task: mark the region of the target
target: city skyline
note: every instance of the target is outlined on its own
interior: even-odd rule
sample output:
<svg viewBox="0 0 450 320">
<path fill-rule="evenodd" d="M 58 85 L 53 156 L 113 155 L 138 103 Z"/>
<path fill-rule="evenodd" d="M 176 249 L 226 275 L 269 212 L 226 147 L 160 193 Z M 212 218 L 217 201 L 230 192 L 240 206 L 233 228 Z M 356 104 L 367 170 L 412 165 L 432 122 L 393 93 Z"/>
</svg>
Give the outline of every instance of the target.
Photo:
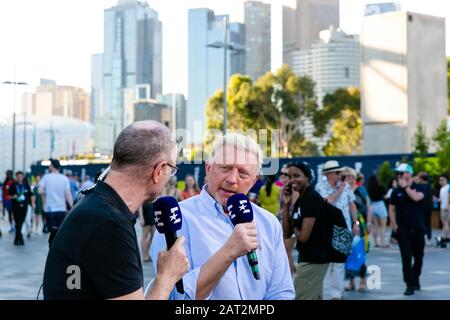
<svg viewBox="0 0 450 320">
<path fill-rule="evenodd" d="M 61 85 L 79 86 L 90 92 L 91 88 L 91 55 L 103 51 L 103 10 L 118 4 L 116 0 L 89 1 L 57 1 L 44 0 L 39 2 L 25 1 L 19 5 L 13 2 L 0 2 L 0 30 L 3 48 L 8 48 L 0 53 L 0 67 L 1 81 L 13 80 L 26 82 L 31 85 L 17 88 L 16 107 L 20 111 L 20 95 L 24 92 L 33 92 L 40 78 L 48 78 L 56 80 Z M 229 13 L 231 22 L 243 22 L 244 5 L 242 0 L 233 0 L 225 2 L 217 0 L 178 1 L 172 0 L 154 0 L 148 2 L 151 8 L 157 11 L 163 24 L 163 93 L 177 92 L 187 95 L 188 80 L 187 9 L 192 8 L 209 8 L 219 15 Z M 340 0 L 340 22 L 342 30 L 351 34 L 359 32 L 364 5 L 373 1 Z M 445 10 L 450 4 L 435 0 L 423 1 L 417 0 L 399 1 L 403 10 L 446 17 L 450 17 L 450 10 Z M 12 113 L 12 91 L 10 86 L 0 86 L 0 104 L 7 106 L 0 109 L 0 117 Z M 447 22 L 447 55 L 450 55 L 449 27 Z M 267 3 L 279 3 L 280 0 L 261 1 Z M 275 50 L 279 50 L 277 43 L 273 43 Z M 27 11 L 20 10 L 25 4 Z"/>
</svg>

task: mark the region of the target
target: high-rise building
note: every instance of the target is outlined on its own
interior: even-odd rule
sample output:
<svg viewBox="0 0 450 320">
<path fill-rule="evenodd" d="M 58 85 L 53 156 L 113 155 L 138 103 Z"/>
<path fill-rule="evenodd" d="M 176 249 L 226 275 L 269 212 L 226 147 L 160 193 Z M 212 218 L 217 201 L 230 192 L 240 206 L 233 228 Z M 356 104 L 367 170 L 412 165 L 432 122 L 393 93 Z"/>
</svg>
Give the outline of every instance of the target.
<svg viewBox="0 0 450 320">
<path fill-rule="evenodd" d="M 339 27 L 339 0 L 284 0 L 283 13 L 283 63 L 292 64 L 292 52 L 309 49 L 309 46 L 319 38 L 319 31 L 326 29 L 331 25 Z"/>
<path fill-rule="evenodd" d="M 224 60 L 223 51 L 225 16 L 221 15 L 216 16 L 212 10 L 208 9 L 191 9 L 188 13 L 188 102 L 186 124 L 189 131 L 194 133 L 194 127 L 204 130 L 206 128 L 205 113 L 205 109 L 208 99 L 213 95 L 216 90 L 223 90 L 224 84 Z M 228 45 L 232 47 L 227 50 L 227 80 L 233 73 L 245 73 L 245 29 L 242 23 L 228 23 L 229 30 L 227 39 Z"/>
<path fill-rule="evenodd" d="M 169 106 L 172 110 L 172 116 L 176 115 L 175 116 L 175 129 L 186 129 L 186 106 L 187 102 L 183 94 L 175 93 L 170 94 L 162 95 L 156 99 Z M 173 120 L 170 122 L 173 124 Z"/>
<path fill-rule="evenodd" d="M 88 94 L 81 88 L 70 86 L 65 86 L 57 85 L 56 82 L 43 79 L 37 88 L 35 93 L 27 94 L 22 98 L 23 108 L 30 115 L 34 115 L 40 117 L 59 116 L 78 119 L 84 121 L 90 121 L 90 99 Z"/>
<path fill-rule="evenodd" d="M 102 85 L 103 81 L 103 54 L 93 54 L 91 57 L 91 113 L 90 118 L 91 122 L 95 125 L 95 121 L 97 117 L 102 117 L 104 113 L 102 101 L 103 99 Z"/>
<path fill-rule="evenodd" d="M 244 19 L 245 29 L 246 51 L 246 60 L 245 65 L 247 73 L 254 81 L 267 72 L 271 70 L 271 8 L 270 4 L 266 4 L 258 1 L 246 1 L 244 4 Z"/>
<path fill-rule="evenodd" d="M 292 55 L 292 68 L 295 73 L 299 75 L 306 75 L 312 78 L 315 83 L 315 93 L 318 99 L 319 106 L 322 106 L 322 101 L 325 95 L 334 91 L 339 88 L 359 87 L 360 71 L 360 52 L 359 37 L 356 35 L 349 35 L 339 29 L 332 26 L 326 30 L 322 30 L 319 34 L 319 39 L 310 46 L 308 50 L 302 50 L 294 51 Z"/>
<path fill-rule="evenodd" d="M 118 5 L 104 10 L 104 29 L 103 80 L 102 86 L 103 98 L 101 105 L 102 114 L 98 116 L 100 125 L 96 127 L 97 135 L 96 146 L 98 150 L 107 153 L 112 151 L 113 143 L 116 137 L 120 132 L 133 118 L 133 103 L 128 98 L 133 96 L 136 86 L 148 84 L 150 97 L 154 98 L 162 92 L 162 24 L 159 20 L 157 12 L 149 7 L 147 3 L 134 0 L 119 0 Z"/>
<path fill-rule="evenodd" d="M 419 121 L 425 126 L 427 136 L 431 137 L 441 121 L 447 119 L 447 68 L 445 46 L 445 19 L 436 17 L 401 11 L 368 16 L 363 19 L 361 38 L 362 61 L 361 68 L 361 91 L 363 130 L 363 148 L 365 154 L 411 153 L 412 149 L 412 143 Z"/>
<path fill-rule="evenodd" d="M 151 98 L 150 100 L 145 100 L 139 101 L 139 100 L 134 103 L 134 117 L 133 121 L 154 120 L 160 122 L 164 124 L 171 129 L 172 125 L 172 115 L 171 108 L 167 105 Z"/>
<path fill-rule="evenodd" d="M 312 44 L 308 50 L 300 50 L 292 52 L 292 66 L 293 70 L 297 75 L 304 76 L 309 76 L 315 83 L 315 94 L 318 100 L 319 107 L 322 107 L 323 98 L 326 94 L 334 92 L 337 88 L 359 87 L 360 61 L 360 52 L 359 37 L 356 35 L 349 35 L 338 29 L 332 27 L 319 33 L 319 40 Z M 329 137 L 329 133 L 323 138 L 317 138 L 313 136 L 314 128 L 310 119 L 306 119 L 302 125 L 302 130 L 306 138 L 316 143 L 320 148 L 325 145 Z"/>
</svg>

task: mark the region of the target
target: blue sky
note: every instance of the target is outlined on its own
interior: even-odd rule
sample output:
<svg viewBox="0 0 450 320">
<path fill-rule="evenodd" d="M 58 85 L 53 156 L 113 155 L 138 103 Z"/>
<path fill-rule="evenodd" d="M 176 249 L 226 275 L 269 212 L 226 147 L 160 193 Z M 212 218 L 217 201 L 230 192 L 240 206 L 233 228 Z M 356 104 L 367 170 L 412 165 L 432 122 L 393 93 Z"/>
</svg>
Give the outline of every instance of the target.
<svg viewBox="0 0 450 320">
<path fill-rule="evenodd" d="M 17 88 L 17 106 L 20 105 L 19 95 L 25 91 L 33 91 L 40 77 L 54 79 L 60 84 L 80 86 L 88 90 L 90 85 L 90 55 L 103 51 L 103 10 L 116 4 L 116 0 L 6 0 L 0 2 L 0 82 L 8 80 L 26 81 L 31 85 Z M 232 21 L 243 21 L 243 0 L 149 0 L 149 5 L 159 12 L 163 25 L 163 91 L 187 93 L 187 9 L 193 8 L 207 7 L 214 10 L 217 14 L 230 13 Z M 434 0 L 398 0 L 404 10 L 439 16 L 447 17 L 447 54 L 450 55 L 449 21 L 450 15 L 450 1 Z M 352 0 L 341 0 L 341 28 L 348 33 L 359 33 L 364 4 L 378 1 Z M 3 85 L 0 89 L 0 115 L 12 113 L 12 89 Z M 263 2 L 279 4 L 281 0 L 263 1 Z M 272 57 L 279 57 L 280 50 L 272 53 Z M 275 25 L 278 18 L 274 17 Z"/>
</svg>

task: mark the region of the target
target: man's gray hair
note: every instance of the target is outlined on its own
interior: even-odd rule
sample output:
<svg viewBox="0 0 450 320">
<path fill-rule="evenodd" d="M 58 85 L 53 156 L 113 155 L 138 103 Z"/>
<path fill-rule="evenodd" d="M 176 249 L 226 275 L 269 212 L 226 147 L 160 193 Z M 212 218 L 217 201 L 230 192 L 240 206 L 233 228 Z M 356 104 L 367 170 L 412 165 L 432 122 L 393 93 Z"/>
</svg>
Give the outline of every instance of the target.
<svg viewBox="0 0 450 320">
<path fill-rule="evenodd" d="M 252 137 L 248 136 L 238 133 L 228 133 L 224 135 L 217 136 L 215 141 L 213 145 L 211 153 L 208 159 L 209 162 L 214 163 L 216 159 L 218 153 L 223 147 L 228 146 L 234 147 L 239 150 L 244 150 L 255 154 L 257 159 L 257 163 L 249 163 L 248 160 L 243 158 L 237 160 L 243 160 L 238 163 L 257 164 L 257 175 L 261 171 L 263 160 L 263 153 L 259 144 Z"/>
<path fill-rule="evenodd" d="M 124 129 L 119 135 L 115 142 L 111 167 L 114 170 L 130 167 L 138 167 L 142 168 L 150 166 L 154 164 L 161 159 L 169 157 L 175 145 L 171 132 L 167 127 L 160 123 L 155 121 L 143 121 L 133 123 Z"/>
</svg>

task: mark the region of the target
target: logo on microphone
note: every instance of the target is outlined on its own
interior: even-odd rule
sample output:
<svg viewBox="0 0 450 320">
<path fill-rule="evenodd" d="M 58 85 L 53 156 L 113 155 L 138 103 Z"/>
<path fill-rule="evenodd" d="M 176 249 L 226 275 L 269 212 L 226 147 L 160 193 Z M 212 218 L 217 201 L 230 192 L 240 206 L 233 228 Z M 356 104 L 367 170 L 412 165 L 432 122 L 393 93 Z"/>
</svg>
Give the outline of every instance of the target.
<svg viewBox="0 0 450 320">
<path fill-rule="evenodd" d="M 245 214 L 250 213 L 250 211 L 247 207 L 248 201 L 246 200 L 240 200 L 239 202 L 240 206 L 238 207 L 241 214 Z M 233 205 L 229 205 L 231 206 L 228 206 L 228 211 L 231 212 L 232 212 L 231 217 L 231 219 L 234 219 L 236 217 L 236 213 L 233 213 L 233 209 L 232 211 Z"/>
<path fill-rule="evenodd" d="M 162 212 L 163 211 L 154 211 L 155 215 L 155 223 L 157 227 L 164 227 L 164 222 L 162 220 L 162 216 L 161 218 Z"/>
<path fill-rule="evenodd" d="M 177 224 L 181 222 L 181 219 L 178 217 L 177 212 L 178 210 L 179 212 L 179 208 L 178 207 L 174 207 L 172 208 L 171 209 L 171 214 L 173 215 L 170 215 L 170 221 L 174 221 L 173 224 Z"/>
</svg>

